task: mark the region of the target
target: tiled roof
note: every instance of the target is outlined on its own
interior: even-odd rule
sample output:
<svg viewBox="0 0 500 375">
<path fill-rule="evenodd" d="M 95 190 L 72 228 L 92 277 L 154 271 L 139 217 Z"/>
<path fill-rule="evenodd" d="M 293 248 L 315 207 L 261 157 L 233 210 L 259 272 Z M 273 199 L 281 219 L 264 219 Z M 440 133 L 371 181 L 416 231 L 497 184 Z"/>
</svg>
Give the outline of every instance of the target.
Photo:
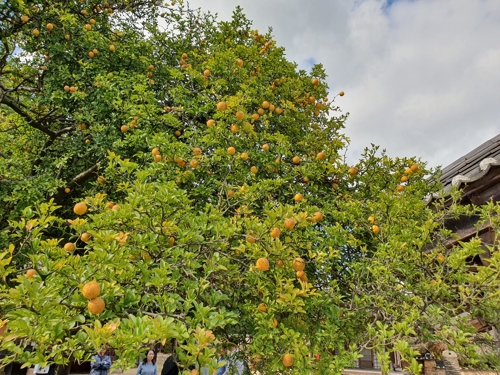
<svg viewBox="0 0 500 375">
<path fill-rule="evenodd" d="M 481 179 L 487 182 L 488 175 L 492 169 L 500 168 L 500 134 L 499 134 L 458 159 L 443 169 L 441 179 L 444 188 L 445 196 L 449 192 L 452 186 L 456 186 L 460 188 L 464 187 L 464 184 L 481 183 Z M 440 195 L 434 195 L 426 200 L 430 203 L 433 199 Z"/>
</svg>

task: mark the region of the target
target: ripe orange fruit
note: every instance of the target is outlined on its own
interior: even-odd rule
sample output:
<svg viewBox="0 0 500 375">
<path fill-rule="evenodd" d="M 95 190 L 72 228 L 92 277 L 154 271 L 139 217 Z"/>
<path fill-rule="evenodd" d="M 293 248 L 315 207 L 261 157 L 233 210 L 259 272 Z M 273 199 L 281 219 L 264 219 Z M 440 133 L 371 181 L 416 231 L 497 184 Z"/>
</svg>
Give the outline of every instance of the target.
<svg viewBox="0 0 500 375">
<path fill-rule="evenodd" d="M 169 245 L 172 246 L 173 246 L 175 242 L 175 238 L 174 237 L 170 237 L 169 240 Z"/>
<path fill-rule="evenodd" d="M 282 358 L 282 362 L 285 367 L 290 367 L 292 366 L 294 362 L 294 359 L 293 355 L 286 353 L 288 354 L 284 354 Z"/>
<path fill-rule="evenodd" d="M 80 12 L 84 15 L 87 15 L 88 14 L 87 10 L 82 10 L 82 12 Z"/>
<path fill-rule="evenodd" d="M 92 51 L 88 52 L 88 56 L 91 58 L 93 58 L 95 54 L 93 53 L 95 52 Z"/>
<path fill-rule="evenodd" d="M 236 134 L 238 131 L 238 127 L 234 124 L 232 124 L 230 128 L 231 132 L 234 134 Z"/>
<path fill-rule="evenodd" d="M 100 183 L 105 184 L 107 182 L 105 178 L 102 176 L 98 176 L 97 181 Z"/>
<path fill-rule="evenodd" d="M 264 115 L 264 109 L 263 108 L 259 108 L 257 112 L 258 112 L 259 115 Z"/>
<path fill-rule="evenodd" d="M 211 126 L 215 125 L 215 120 L 211 119 L 206 122 L 207 127 L 213 127 Z"/>
<path fill-rule="evenodd" d="M 69 34 L 66 34 L 65 37 L 66 40 L 70 40 L 70 38 L 71 38 Z"/>
<path fill-rule="evenodd" d="M 245 161 L 248 160 L 249 156 L 248 153 L 244 152 L 242 154 L 241 152 L 240 158 Z"/>
<path fill-rule="evenodd" d="M 64 189 L 65 193 L 70 193 L 71 189 L 70 191 L 70 188 L 66 188 Z"/>
<path fill-rule="evenodd" d="M 113 205 L 111 209 L 112 211 L 116 211 L 120 209 L 120 206 L 116 204 L 114 205 Z"/>
<path fill-rule="evenodd" d="M 95 314 L 99 314 L 103 312 L 105 308 L 105 303 L 103 299 L 99 297 L 93 299 L 88 302 L 88 309 L 90 313 Z"/>
<path fill-rule="evenodd" d="M 410 167 L 410 168 L 412 172 L 417 172 L 419 168 L 418 165 L 414 164 Z"/>
<path fill-rule="evenodd" d="M 90 140 L 88 139 L 86 139 L 85 142 L 86 144 L 90 144 Z"/>
<path fill-rule="evenodd" d="M 72 86 L 70 88 L 70 92 L 74 93 L 75 92 L 77 91 L 76 87 Z"/>
<path fill-rule="evenodd" d="M 358 168 L 354 167 L 352 167 L 348 169 L 348 174 L 350 174 L 352 176 L 356 175 L 358 172 L 359 171 Z"/>
<path fill-rule="evenodd" d="M 271 230 L 270 235 L 273 238 L 278 238 L 280 236 L 281 232 L 279 228 L 275 227 Z"/>
<path fill-rule="evenodd" d="M 40 33 L 38 29 L 34 29 L 33 31 L 33 35 L 38 36 Z"/>
<path fill-rule="evenodd" d="M 323 216 L 324 217 L 322 213 L 320 212 L 315 212 L 313 215 L 313 217 L 315 221 L 319 221 L 323 220 Z"/>
<path fill-rule="evenodd" d="M 91 237 L 89 233 L 85 232 L 83 233 L 82 233 L 80 238 L 83 242 L 87 243 L 89 241 Z"/>
<path fill-rule="evenodd" d="M 236 115 L 237 120 L 242 121 L 244 119 L 245 115 L 243 111 L 238 111 L 237 110 Z"/>
<path fill-rule="evenodd" d="M 258 172 L 258 170 L 256 166 L 252 166 L 250 169 L 252 173 L 257 174 Z"/>
<path fill-rule="evenodd" d="M 86 213 L 87 209 L 87 207 L 85 203 L 81 202 L 76 204 L 75 205 L 73 209 L 74 213 L 78 215 L 83 215 Z"/>
<path fill-rule="evenodd" d="M 284 223 L 284 227 L 288 230 L 289 230 L 293 229 L 296 223 L 295 222 L 293 219 L 286 219 Z"/>
<path fill-rule="evenodd" d="M 276 318 L 272 318 L 271 322 L 271 326 L 274 328 L 276 328 L 278 326 L 278 322 Z"/>
<path fill-rule="evenodd" d="M 197 168 L 198 166 L 198 161 L 196 159 L 192 159 L 189 163 L 190 167 L 193 169 Z"/>
<path fill-rule="evenodd" d="M 115 46 L 114 45 L 110 45 L 109 48 L 110 51 L 113 52 L 115 51 Z"/>
<path fill-rule="evenodd" d="M 159 154 L 155 155 L 154 156 L 154 161 L 156 162 L 160 162 L 162 159 L 161 155 Z"/>
<path fill-rule="evenodd" d="M 402 192 L 404 190 L 404 186 L 402 185 L 398 185 L 396 189 L 398 192 Z"/>
<path fill-rule="evenodd" d="M 65 90 L 63 91 L 67 91 L 66 92 L 70 90 L 70 87 L 67 85 L 65 85 L 63 89 Z"/>
<path fill-rule="evenodd" d="M 263 312 L 263 313 L 267 312 L 267 308 L 266 304 L 262 303 L 261 302 L 258 306 L 258 310 L 259 312 Z"/>
<path fill-rule="evenodd" d="M 257 236 L 254 232 L 253 234 L 247 235 L 246 236 L 246 240 L 250 243 L 255 243 L 257 239 Z"/>
<path fill-rule="evenodd" d="M 27 21 L 28 23 L 29 17 L 25 15 L 24 15 L 21 17 L 22 22 L 26 23 Z"/>
<path fill-rule="evenodd" d="M 76 247 L 74 243 L 69 242 L 64 245 L 64 250 L 66 250 L 68 252 L 72 252 L 74 251 Z"/>
<path fill-rule="evenodd" d="M 262 147 L 263 150 L 265 151 L 269 151 L 269 145 L 268 144 L 264 144 Z"/>
<path fill-rule="evenodd" d="M 408 176 L 402 176 L 401 178 L 401 182 L 407 182 L 408 180 Z"/>
<path fill-rule="evenodd" d="M 234 195 L 234 191 L 232 190 L 228 190 L 227 192 L 227 196 L 230 198 Z"/>
<path fill-rule="evenodd" d="M 260 117 L 258 113 L 254 113 L 253 115 L 252 113 L 252 117 L 255 121 L 259 120 Z"/>
<path fill-rule="evenodd" d="M 95 24 L 96 23 L 95 19 L 91 19 L 88 21 L 92 24 Z"/>
<path fill-rule="evenodd" d="M 298 156 L 294 156 L 296 157 L 293 157 L 292 162 L 295 164 L 299 164 L 301 160 L 300 159 Z"/>
<path fill-rule="evenodd" d="M 46 26 L 49 31 L 52 30 L 53 30 L 54 26 L 52 23 L 48 23 Z"/>
<path fill-rule="evenodd" d="M 95 281 L 92 281 L 85 284 L 82 289 L 82 295 L 86 298 L 90 300 L 97 298 L 100 294 L 100 288 L 99 284 Z"/>
<path fill-rule="evenodd" d="M 265 258 L 259 258 L 256 262 L 256 268 L 260 270 L 261 271 L 265 272 L 265 271 L 269 270 L 269 261 Z"/>
<path fill-rule="evenodd" d="M 314 86 L 320 85 L 319 84 L 319 80 L 317 78 L 313 78 L 311 82 Z"/>
<path fill-rule="evenodd" d="M 129 128 L 127 125 L 122 125 L 120 129 L 121 131 L 125 133 L 126 132 L 130 129 Z"/>
<path fill-rule="evenodd" d="M 200 156 L 202 154 L 202 150 L 199 148 L 197 147 L 193 149 L 193 155 L 198 156 Z"/>
<path fill-rule="evenodd" d="M 225 102 L 219 102 L 217 105 L 217 109 L 218 111 L 222 111 L 226 109 L 227 107 L 227 103 Z"/>
<path fill-rule="evenodd" d="M 412 173 L 412 172 L 411 168 L 406 168 L 405 170 L 405 174 L 409 174 L 408 175 Z"/>
<path fill-rule="evenodd" d="M 280 115 L 282 113 L 282 109 L 278 107 L 278 108 L 275 109 L 275 113 L 278 115 Z"/>
<path fill-rule="evenodd" d="M 310 181 L 309 176 L 308 178 L 307 176 L 303 178 L 303 182 L 307 183 L 308 182 Z"/>
<path fill-rule="evenodd" d="M 343 95 L 344 97 L 344 92 L 342 91 L 340 91 L 338 95 L 342 97 Z"/>
<path fill-rule="evenodd" d="M 115 204 L 114 203 L 110 201 L 111 202 L 107 202 L 106 205 L 107 208 L 112 209 L 112 208 Z"/>
<path fill-rule="evenodd" d="M 373 216 L 369 216 L 368 219 L 368 221 L 372 224 L 376 223 L 375 222 L 375 218 Z"/>
<path fill-rule="evenodd" d="M 371 229 L 374 234 L 376 235 L 378 234 L 380 230 L 379 226 L 375 225 L 372 225 Z"/>
<path fill-rule="evenodd" d="M 317 158 L 322 161 L 324 160 L 326 156 L 324 152 L 321 152 L 317 154 Z"/>
<path fill-rule="evenodd" d="M 156 155 L 160 155 L 160 152 L 158 148 L 153 148 L 152 152 L 151 150 L 153 156 Z"/>
<path fill-rule="evenodd" d="M 203 74 L 205 77 L 209 77 L 211 74 L 211 73 L 208 69 L 206 70 L 205 70 Z"/>
<path fill-rule="evenodd" d="M 276 265 L 279 267 L 283 267 L 284 266 L 284 262 L 280 259 L 276 261 Z"/>
<path fill-rule="evenodd" d="M 38 272 L 34 269 L 28 269 L 26 273 L 26 277 L 30 279 L 34 278 L 34 277 L 37 273 Z"/>
<path fill-rule="evenodd" d="M 230 146 L 231 147 L 228 147 L 227 151 L 232 157 L 236 152 L 236 151 L 234 147 Z"/>
<path fill-rule="evenodd" d="M 92 27 L 90 24 L 86 24 L 85 27 L 86 30 L 89 31 L 93 28 Z"/>
<path fill-rule="evenodd" d="M 305 263 L 303 259 L 299 257 L 295 259 L 294 260 L 292 263 L 292 268 L 296 271 L 304 271 L 305 267 Z"/>
<path fill-rule="evenodd" d="M 176 137 L 180 137 L 181 136 L 181 132 L 178 130 L 177 129 L 174 133 L 174 134 Z"/>
<path fill-rule="evenodd" d="M 445 259 L 445 256 L 443 254 L 439 254 L 436 258 L 436 260 L 440 263 L 444 263 Z"/>
<path fill-rule="evenodd" d="M 302 194 L 298 193 L 294 196 L 294 200 L 297 202 L 300 202 L 303 198 Z"/>
<path fill-rule="evenodd" d="M 432 285 L 436 284 L 436 280 L 432 279 L 431 281 L 430 279 L 430 285 Z"/>
<path fill-rule="evenodd" d="M 304 271 L 297 271 L 296 273 L 296 277 L 300 280 L 304 282 L 307 282 L 308 280 L 307 276 Z"/>
<path fill-rule="evenodd" d="M 244 63 L 242 59 L 237 59 L 236 63 L 238 67 L 242 67 Z"/>
</svg>

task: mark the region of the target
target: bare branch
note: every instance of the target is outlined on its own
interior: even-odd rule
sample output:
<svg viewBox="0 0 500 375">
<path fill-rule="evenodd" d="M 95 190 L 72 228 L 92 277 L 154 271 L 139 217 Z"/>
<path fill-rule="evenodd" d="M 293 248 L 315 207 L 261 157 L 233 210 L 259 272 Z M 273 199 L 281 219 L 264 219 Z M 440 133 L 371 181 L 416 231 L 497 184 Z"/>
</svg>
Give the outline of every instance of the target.
<svg viewBox="0 0 500 375">
<path fill-rule="evenodd" d="M 101 163 L 98 163 L 77 175 L 70 181 L 66 185 L 66 187 L 71 188 L 82 184 L 92 178 L 95 177 L 97 169 Z M 64 192 L 65 187 L 59 189 L 58 193 L 53 197 L 56 204 L 61 202 L 65 195 L 66 195 L 65 190 Z"/>
</svg>

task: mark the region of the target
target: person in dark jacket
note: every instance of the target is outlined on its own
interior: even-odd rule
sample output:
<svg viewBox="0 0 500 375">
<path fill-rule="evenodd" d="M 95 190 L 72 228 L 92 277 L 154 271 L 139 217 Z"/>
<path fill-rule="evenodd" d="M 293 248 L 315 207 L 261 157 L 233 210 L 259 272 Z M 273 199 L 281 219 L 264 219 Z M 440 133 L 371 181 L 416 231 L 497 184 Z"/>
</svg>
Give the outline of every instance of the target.
<svg viewBox="0 0 500 375">
<path fill-rule="evenodd" d="M 94 355 L 92 358 L 90 375 L 107 375 L 109 370 L 111 366 L 111 360 L 104 349 L 100 349 L 97 353 L 97 355 Z"/>
<path fill-rule="evenodd" d="M 179 368 L 176 362 L 175 354 L 171 354 L 166 360 L 163 366 L 161 373 L 161 375 L 178 375 L 179 373 Z"/>
</svg>

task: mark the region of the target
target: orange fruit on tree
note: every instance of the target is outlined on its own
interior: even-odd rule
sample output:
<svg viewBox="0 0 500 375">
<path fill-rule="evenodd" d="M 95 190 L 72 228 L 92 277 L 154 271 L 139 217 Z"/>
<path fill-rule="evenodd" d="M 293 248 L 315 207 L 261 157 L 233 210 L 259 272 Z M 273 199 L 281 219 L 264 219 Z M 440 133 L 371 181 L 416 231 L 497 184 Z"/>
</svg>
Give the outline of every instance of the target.
<svg viewBox="0 0 500 375">
<path fill-rule="evenodd" d="M 122 125 L 120 129 L 121 131 L 125 133 L 126 132 L 130 129 L 129 128 L 127 125 Z"/>
<path fill-rule="evenodd" d="M 294 220 L 289 218 L 284 221 L 284 227 L 288 230 L 290 230 L 294 228 L 295 224 L 296 224 Z"/>
<path fill-rule="evenodd" d="M 116 211 L 120 209 L 120 206 L 116 204 L 114 204 L 111 209 L 112 211 Z"/>
<path fill-rule="evenodd" d="M 317 78 L 313 78 L 311 81 L 311 83 L 315 86 L 319 85 L 319 80 Z"/>
<path fill-rule="evenodd" d="M 438 257 L 437 255 L 436 260 L 440 263 L 444 263 L 445 259 L 445 256 L 442 254 L 438 254 Z"/>
<path fill-rule="evenodd" d="M 285 367 L 290 367 L 292 366 L 294 362 L 294 359 L 293 355 L 286 353 L 288 354 L 284 354 L 282 358 L 282 362 Z"/>
<path fill-rule="evenodd" d="M 404 190 L 404 186 L 402 185 L 398 185 L 396 189 L 398 192 L 402 192 Z"/>
<path fill-rule="evenodd" d="M 90 24 L 86 24 L 85 27 L 86 30 L 89 31 L 93 28 L 92 27 Z"/>
<path fill-rule="evenodd" d="M 379 226 L 375 225 L 372 225 L 371 229 L 374 234 L 376 235 L 378 234 L 380 230 Z"/>
<path fill-rule="evenodd" d="M 265 272 L 265 271 L 269 270 L 269 261 L 265 258 L 259 258 L 256 262 L 256 268 L 260 270 L 261 271 Z"/>
<path fill-rule="evenodd" d="M 273 238 L 278 238 L 280 236 L 281 232 L 279 228 L 277 227 L 275 227 L 271 230 L 270 235 Z"/>
<path fill-rule="evenodd" d="M 258 113 L 254 113 L 253 115 L 252 113 L 252 117 L 255 121 L 259 120 L 260 117 Z"/>
<path fill-rule="evenodd" d="M 109 48 L 110 51 L 113 52 L 115 51 L 115 46 L 114 45 L 110 45 Z"/>
<path fill-rule="evenodd" d="M 40 33 L 38 29 L 34 29 L 32 33 L 34 34 L 32 35 L 38 36 Z"/>
<path fill-rule="evenodd" d="M 372 224 L 376 223 L 375 222 L 375 218 L 373 216 L 369 216 L 368 219 L 368 221 Z"/>
<path fill-rule="evenodd" d="M 322 161 L 325 160 L 326 155 L 325 154 L 324 152 L 321 152 L 317 154 L 317 158 Z"/>
<path fill-rule="evenodd" d="M 228 147 L 227 151 L 231 156 L 235 155 L 236 151 L 234 147 L 233 146 L 229 146 L 231 147 Z"/>
<path fill-rule="evenodd" d="M 238 67 L 242 67 L 244 63 L 245 62 L 241 59 L 237 59 L 237 62 L 236 63 Z"/>
<path fill-rule="evenodd" d="M 301 160 L 300 159 L 298 156 L 294 156 L 296 157 L 293 157 L 292 162 L 295 164 L 299 164 Z"/>
<path fill-rule="evenodd" d="M 26 273 L 26 277 L 30 279 L 35 277 L 34 276 L 38 273 L 37 272 L 35 269 L 28 269 Z"/>
<path fill-rule="evenodd" d="M 323 216 L 324 217 L 322 213 L 320 212 L 315 212 L 313 215 L 313 217 L 315 221 L 319 221 L 323 220 Z"/>
<path fill-rule="evenodd" d="M 303 197 L 302 194 L 298 193 L 294 196 L 294 200 L 297 202 L 298 202 L 302 201 Z"/>
<path fill-rule="evenodd" d="M 70 188 L 66 188 L 64 189 L 65 193 L 68 193 L 66 194 L 70 193 L 71 189 L 70 191 Z"/>
<path fill-rule="evenodd" d="M 71 88 L 67 85 L 65 85 L 63 89 L 64 89 L 64 91 L 68 92 L 70 89 Z"/>
<path fill-rule="evenodd" d="M 85 232 L 83 233 L 82 233 L 80 238 L 83 242 L 87 243 L 89 241 L 91 237 L 89 233 Z"/>
<path fill-rule="evenodd" d="M 227 192 L 227 196 L 230 198 L 234 195 L 234 191 L 232 190 L 228 190 Z"/>
<path fill-rule="evenodd" d="M 247 242 L 251 243 L 255 243 L 257 239 L 257 236 L 254 232 L 253 234 L 247 235 L 246 234 L 246 238 Z"/>
<path fill-rule="evenodd" d="M 412 164 L 410 168 L 412 172 L 417 172 L 419 168 L 417 164 Z"/>
<path fill-rule="evenodd" d="M 69 242 L 64 245 L 64 250 L 66 250 L 68 252 L 72 252 L 74 251 L 76 247 L 74 243 Z"/>
<path fill-rule="evenodd" d="M 263 107 L 261 108 L 268 109 L 270 107 L 270 103 L 268 101 L 264 101 L 265 102 L 262 102 L 261 106 Z"/>
<path fill-rule="evenodd" d="M 78 215 L 83 215 L 86 213 L 87 209 L 87 207 L 85 203 L 81 202 L 76 204 L 75 205 L 73 209 L 74 213 Z"/>
<path fill-rule="evenodd" d="M 296 271 L 304 271 L 305 267 L 305 263 L 303 259 L 299 257 L 297 258 L 295 258 L 292 263 L 292 268 Z"/>
<path fill-rule="evenodd" d="M 272 318 L 271 322 L 271 326 L 274 328 L 276 328 L 278 326 L 278 322 L 276 318 Z"/>
<path fill-rule="evenodd" d="M 95 281 L 90 281 L 83 286 L 82 291 L 82 295 L 86 298 L 90 300 L 97 298 L 100 294 L 100 288 L 99 284 Z"/>
<path fill-rule="evenodd" d="M 154 70 L 154 65 L 150 64 L 148 68 L 150 69 L 148 70 Z"/>
<path fill-rule="evenodd" d="M 401 178 L 401 182 L 407 182 L 408 180 L 408 176 L 404 175 L 406 176 L 402 176 Z"/>
<path fill-rule="evenodd" d="M 305 176 L 304 178 L 303 176 L 303 182 L 307 183 L 308 182 L 310 181 L 309 177 Z"/>
<path fill-rule="evenodd" d="M 198 156 L 199 156 L 203 153 L 202 152 L 201 148 L 196 147 L 196 148 L 193 149 L 193 155 Z"/>
<path fill-rule="evenodd" d="M 219 102 L 217 105 L 217 109 L 218 111 L 222 111 L 226 109 L 227 107 L 227 103 L 225 102 Z"/>
<path fill-rule="evenodd" d="M 263 150 L 265 151 L 269 151 L 269 145 L 268 144 L 264 144 L 262 147 Z"/>
<path fill-rule="evenodd" d="M 103 299 L 99 297 L 93 299 L 88 302 L 88 309 L 90 313 L 95 314 L 99 314 L 103 312 L 105 308 L 105 303 Z"/>
<path fill-rule="evenodd" d="M 244 152 L 242 154 L 241 152 L 240 158 L 245 161 L 248 160 L 249 156 L 248 153 Z"/>
<path fill-rule="evenodd" d="M 24 15 L 21 17 L 22 22 L 26 23 L 27 21 L 28 23 L 29 17 L 25 15 Z"/>
<path fill-rule="evenodd" d="M 169 240 L 169 245 L 172 246 L 173 246 L 175 242 L 175 238 L 174 237 L 170 237 Z"/>
<path fill-rule="evenodd" d="M 309 281 L 308 280 L 307 276 L 304 271 L 297 271 L 296 274 L 297 278 L 302 281 L 305 282 Z"/>
<path fill-rule="evenodd" d="M 48 23 L 46 26 L 49 31 L 52 30 L 53 30 L 54 26 L 52 23 Z"/>
<path fill-rule="evenodd" d="M 283 260 L 280 259 L 276 261 L 276 265 L 279 267 L 283 267 L 284 265 L 284 264 Z"/>
<path fill-rule="evenodd" d="M 176 137 L 180 137 L 181 135 L 181 131 L 180 130 L 176 130 L 174 133 L 174 134 Z"/>
<path fill-rule="evenodd" d="M 98 176 L 97 181 L 100 183 L 105 184 L 107 182 L 105 178 L 102 176 Z"/>
<path fill-rule="evenodd" d="M 108 202 L 107 201 L 106 206 L 107 208 L 112 209 L 113 206 L 115 205 L 114 202 L 110 202 L 112 201 Z"/>
<path fill-rule="evenodd" d="M 207 127 L 213 127 L 211 126 L 215 125 L 215 120 L 211 119 L 209 119 L 206 123 Z"/>
<path fill-rule="evenodd" d="M 75 92 L 77 91 L 76 87 L 72 86 L 70 88 L 70 92 L 74 93 Z"/>
<path fill-rule="evenodd" d="M 234 134 L 236 134 L 238 131 L 238 127 L 234 124 L 232 124 L 230 128 L 231 132 Z"/>
<path fill-rule="evenodd" d="M 156 155 L 160 155 L 160 153 L 159 149 L 155 147 L 156 148 L 153 148 L 151 152 L 153 156 Z"/>
<path fill-rule="evenodd" d="M 94 56 L 94 52 L 93 51 L 89 51 L 91 52 L 88 52 L 88 56 L 91 58 L 95 57 Z"/>
<path fill-rule="evenodd" d="M 260 303 L 258 306 L 258 310 L 259 312 L 263 312 L 263 313 L 267 312 L 267 307 L 265 303 Z"/>
<path fill-rule="evenodd" d="M 208 69 L 206 70 L 205 70 L 203 74 L 205 77 L 209 77 L 211 74 L 211 73 Z"/>
<path fill-rule="evenodd" d="M 258 172 L 258 168 L 256 166 L 252 166 L 250 169 L 252 173 L 257 174 Z"/>
<path fill-rule="evenodd" d="M 198 160 L 194 159 L 192 159 L 189 163 L 190 167 L 193 169 L 197 168 L 198 166 Z"/>
<path fill-rule="evenodd" d="M 359 171 L 358 168 L 354 167 L 352 167 L 348 169 L 348 174 L 350 174 L 352 176 L 356 175 L 358 172 Z"/>
<path fill-rule="evenodd" d="M 163 159 L 162 158 L 160 154 L 156 154 L 155 156 L 154 154 L 154 160 L 155 162 L 159 162 Z"/>
<path fill-rule="evenodd" d="M 244 119 L 245 115 L 243 111 L 237 111 L 235 115 L 236 115 L 237 120 L 242 121 Z"/>
<path fill-rule="evenodd" d="M 275 113 L 278 115 L 280 115 L 282 113 L 282 109 L 278 107 L 278 108 L 275 109 Z"/>
<path fill-rule="evenodd" d="M 344 91 L 340 91 L 338 95 L 342 97 L 343 95 L 344 97 Z"/>
<path fill-rule="evenodd" d="M 65 37 L 66 40 L 70 40 L 71 36 L 68 34 L 66 34 Z"/>
</svg>

